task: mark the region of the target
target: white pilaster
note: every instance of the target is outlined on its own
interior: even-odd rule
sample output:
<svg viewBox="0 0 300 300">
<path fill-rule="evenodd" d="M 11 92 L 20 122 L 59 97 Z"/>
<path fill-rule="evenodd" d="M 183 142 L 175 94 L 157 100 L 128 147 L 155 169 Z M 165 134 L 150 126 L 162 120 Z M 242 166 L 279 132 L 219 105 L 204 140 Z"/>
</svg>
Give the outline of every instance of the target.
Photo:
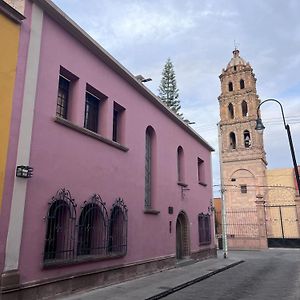
<svg viewBox="0 0 300 300">
<path fill-rule="evenodd" d="M 43 19 L 43 12 L 37 5 L 33 4 L 32 9 L 31 29 L 28 53 L 25 77 L 24 93 L 21 118 L 17 155 L 17 165 L 29 165 L 31 142 L 35 102 L 38 76 L 38 72 Z M 9 223 L 8 233 L 6 246 L 5 265 L 4 271 L 18 270 L 23 225 L 23 221 L 27 186 L 27 179 L 19 178 L 15 177 Z"/>
</svg>

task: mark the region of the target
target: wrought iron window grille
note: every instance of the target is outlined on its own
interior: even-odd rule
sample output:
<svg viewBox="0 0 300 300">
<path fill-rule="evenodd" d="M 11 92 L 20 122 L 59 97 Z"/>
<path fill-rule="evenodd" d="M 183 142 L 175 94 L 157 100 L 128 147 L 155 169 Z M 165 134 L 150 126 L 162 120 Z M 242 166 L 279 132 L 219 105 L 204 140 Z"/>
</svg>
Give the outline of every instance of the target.
<svg viewBox="0 0 300 300">
<path fill-rule="evenodd" d="M 200 213 L 198 216 L 198 223 L 199 241 L 199 245 L 207 245 L 211 243 L 211 228 L 210 215 L 209 213 L 205 214 L 204 213 Z"/>
<path fill-rule="evenodd" d="M 81 206 L 81 212 L 76 226 L 76 204 L 69 191 L 63 188 L 59 190 L 49 203 L 48 213 L 44 220 L 47 221 L 46 230 L 46 235 L 43 259 L 45 266 L 69 263 L 74 263 L 89 259 L 102 259 L 106 258 L 126 255 L 127 251 L 127 238 L 128 210 L 122 198 L 117 198 L 110 211 L 110 219 L 108 215 L 105 205 L 100 196 L 95 194 Z"/>
<path fill-rule="evenodd" d="M 84 202 L 84 204 L 81 208 L 82 210 L 79 219 L 78 227 L 78 231 L 77 256 L 87 255 L 91 255 L 104 256 L 107 254 L 107 239 L 108 217 L 107 211 L 105 205 L 101 198 L 98 194 L 94 194 L 89 200 Z"/>
<path fill-rule="evenodd" d="M 122 198 L 117 198 L 111 209 L 110 213 L 109 230 L 108 251 L 110 255 L 126 255 L 127 251 L 127 232 L 128 218 L 127 214 L 128 210 Z"/>
<path fill-rule="evenodd" d="M 47 223 L 46 232 L 46 236 L 44 252 L 44 262 L 46 263 L 49 261 L 63 261 L 70 260 L 74 259 L 75 254 L 74 251 L 75 229 L 76 219 L 76 205 L 69 191 L 63 188 L 59 190 L 49 203 L 49 207 L 48 212 L 46 217 Z"/>
</svg>

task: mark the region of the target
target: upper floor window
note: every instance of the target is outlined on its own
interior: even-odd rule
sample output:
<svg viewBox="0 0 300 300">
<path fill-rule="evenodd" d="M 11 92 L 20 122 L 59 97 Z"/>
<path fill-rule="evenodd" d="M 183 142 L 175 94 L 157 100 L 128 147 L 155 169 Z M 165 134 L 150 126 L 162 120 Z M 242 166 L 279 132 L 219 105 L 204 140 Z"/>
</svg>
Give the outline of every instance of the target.
<svg viewBox="0 0 300 300">
<path fill-rule="evenodd" d="M 71 98 L 72 94 L 72 90 L 78 79 L 78 77 L 63 67 L 61 65 L 60 69 L 58 85 L 57 101 L 56 110 L 56 116 L 65 119 L 70 119 L 72 114 L 71 110 L 72 106 Z"/>
<path fill-rule="evenodd" d="M 228 83 L 228 88 L 229 92 L 233 91 L 233 83 L 231 82 Z"/>
<path fill-rule="evenodd" d="M 204 161 L 200 158 L 198 156 L 197 160 L 198 174 L 198 183 L 203 184 L 205 184 L 205 168 Z"/>
<path fill-rule="evenodd" d="M 56 116 L 66 119 L 67 119 L 68 109 L 69 96 L 70 80 L 69 80 L 61 75 L 60 74 L 59 79 L 58 94 L 57 99 Z"/>
<path fill-rule="evenodd" d="M 247 149 L 248 148 L 251 146 L 251 141 L 250 132 L 247 130 L 245 130 L 243 134 L 244 136 L 244 145 Z"/>
<path fill-rule="evenodd" d="M 177 170 L 178 182 L 180 183 L 184 183 L 185 179 L 184 169 L 184 152 L 182 146 L 179 146 L 177 149 Z"/>
<path fill-rule="evenodd" d="M 236 138 L 235 133 L 231 132 L 229 136 L 230 142 L 230 149 L 236 149 Z"/>
<path fill-rule="evenodd" d="M 70 192 L 64 189 L 60 189 L 57 193 L 52 199 L 52 201 L 49 205 L 48 213 L 46 218 L 47 222 L 46 235 L 44 251 L 44 263 L 66 260 L 70 260 L 74 258 L 74 242 L 75 238 L 76 206 L 70 194 Z"/>
<path fill-rule="evenodd" d="M 85 128 L 90 130 L 94 132 L 98 132 L 99 111 L 99 105 L 100 99 L 88 92 L 86 92 L 85 112 L 84 125 Z"/>
<path fill-rule="evenodd" d="M 120 143 L 122 142 L 122 132 L 123 128 L 122 124 L 124 120 L 123 116 L 124 112 L 125 109 L 120 105 L 118 103 L 114 102 L 113 111 L 113 135 L 112 137 L 113 141 Z"/>
<path fill-rule="evenodd" d="M 198 216 L 198 223 L 199 241 L 199 245 L 206 245 L 211 243 L 211 226 L 210 215 L 208 214 L 200 213 Z"/>
<path fill-rule="evenodd" d="M 248 106 L 246 101 L 244 100 L 243 100 L 241 105 L 242 111 L 242 115 L 243 117 L 247 117 L 248 115 Z"/>
<path fill-rule="evenodd" d="M 245 87 L 245 83 L 243 79 L 241 79 L 240 82 L 240 89 L 244 89 Z"/>
<path fill-rule="evenodd" d="M 146 130 L 145 152 L 145 208 L 147 209 L 151 209 L 153 204 L 152 201 L 152 195 L 153 175 L 153 164 L 154 137 L 155 133 L 153 128 L 149 125 Z"/>
<path fill-rule="evenodd" d="M 228 110 L 229 118 L 232 119 L 234 118 L 234 108 L 232 103 L 229 103 L 228 108 Z"/>
</svg>

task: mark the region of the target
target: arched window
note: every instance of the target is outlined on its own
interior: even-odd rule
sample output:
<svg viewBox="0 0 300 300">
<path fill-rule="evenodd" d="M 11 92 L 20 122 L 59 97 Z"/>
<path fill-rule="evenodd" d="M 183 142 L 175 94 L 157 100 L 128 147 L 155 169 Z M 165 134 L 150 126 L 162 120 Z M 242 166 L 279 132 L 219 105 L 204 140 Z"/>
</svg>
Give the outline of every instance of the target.
<svg viewBox="0 0 300 300">
<path fill-rule="evenodd" d="M 243 79 L 241 79 L 240 82 L 240 89 L 244 89 L 245 88 L 245 84 Z"/>
<path fill-rule="evenodd" d="M 236 149 L 236 137 L 234 133 L 232 131 L 229 136 L 230 142 L 230 149 Z"/>
<path fill-rule="evenodd" d="M 147 209 L 151 209 L 152 207 L 152 199 L 153 179 L 153 170 L 154 164 L 153 159 L 154 153 L 154 141 L 155 133 L 154 129 L 150 126 L 148 126 L 146 130 L 145 149 L 145 208 Z"/>
<path fill-rule="evenodd" d="M 248 115 L 248 106 L 246 101 L 244 100 L 243 100 L 241 105 L 242 109 L 242 115 L 243 117 L 247 117 Z"/>
<path fill-rule="evenodd" d="M 91 197 L 91 199 L 85 202 L 80 215 L 78 226 L 78 234 L 77 255 L 93 255 L 102 256 L 106 255 L 107 243 L 107 238 L 108 216 L 104 203 L 99 195 L 96 194 Z"/>
<path fill-rule="evenodd" d="M 179 146 L 177 149 L 177 168 L 178 182 L 180 183 L 184 183 L 185 180 L 184 175 L 184 152 L 182 146 Z"/>
<path fill-rule="evenodd" d="M 247 130 L 245 130 L 243 134 L 244 136 L 244 145 L 247 149 L 248 148 L 251 146 L 251 141 L 250 132 Z"/>
<path fill-rule="evenodd" d="M 229 92 L 233 91 L 233 83 L 231 82 L 228 83 L 228 88 Z"/>
<path fill-rule="evenodd" d="M 76 215 L 76 205 L 69 191 L 64 189 L 60 189 L 57 193 L 52 199 L 49 205 L 48 213 L 46 218 L 47 222 L 46 237 L 45 241 L 44 254 L 44 261 L 47 265 L 47 262 L 70 260 L 74 258 L 74 242 Z"/>
<path fill-rule="evenodd" d="M 234 108 L 231 102 L 230 104 L 229 102 L 228 109 L 229 118 L 232 119 L 234 118 Z"/>
<path fill-rule="evenodd" d="M 125 255 L 127 251 L 127 219 L 128 221 L 127 214 L 127 207 L 124 203 L 123 199 L 118 198 L 113 205 L 111 211 L 110 219 L 109 234 L 109 239 L 108 250 L 110 254 L 117 255 Z"/>
</svg>

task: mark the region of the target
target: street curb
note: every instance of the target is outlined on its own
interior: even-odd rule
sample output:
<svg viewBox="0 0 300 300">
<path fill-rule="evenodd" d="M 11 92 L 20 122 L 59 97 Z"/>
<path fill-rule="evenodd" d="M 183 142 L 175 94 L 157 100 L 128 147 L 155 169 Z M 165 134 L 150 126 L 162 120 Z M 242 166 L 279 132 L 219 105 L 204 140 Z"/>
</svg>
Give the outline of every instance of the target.
<svg viewBox="0 0 300 300">
<path fill-rule="evenodd" d="M 208 273 L 206 274 L 184 283 L 155 295 L 145 299 L 146 300 L 155 300 L 163 298 L 170 294 L 174 293 L 189 286 L 208 278 L 216 274 L 226 270 L 230 268 L 234 267 L 244 262 L 244 260 L 241 260 L 231 264 L 224 267 Z"/>
</svg>

